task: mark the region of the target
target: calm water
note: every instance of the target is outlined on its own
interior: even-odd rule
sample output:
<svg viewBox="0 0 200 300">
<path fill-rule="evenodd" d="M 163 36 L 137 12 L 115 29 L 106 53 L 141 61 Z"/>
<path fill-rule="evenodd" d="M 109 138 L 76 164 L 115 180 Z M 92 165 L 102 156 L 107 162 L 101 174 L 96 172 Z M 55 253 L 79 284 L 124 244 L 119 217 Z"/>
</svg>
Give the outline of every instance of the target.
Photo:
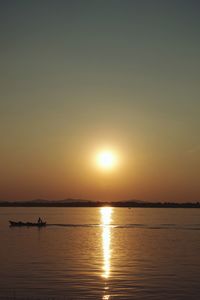
<svg viewBox="0 0 200 300">
<path fill-rule="evenodd" d="M 117 299 L 151 299 L 155 300 L 178 299 L 200 299 L 200 209 L 144 209 L 138 208 L 134 209 L 118 208 L 0 208 L 0 299 L 102 299 L 106 300 Z M 9 228 L 8 220 L 36 221 L 39 216 L 47 220 L 49 225 L 45 228 Z"/>
</svg>

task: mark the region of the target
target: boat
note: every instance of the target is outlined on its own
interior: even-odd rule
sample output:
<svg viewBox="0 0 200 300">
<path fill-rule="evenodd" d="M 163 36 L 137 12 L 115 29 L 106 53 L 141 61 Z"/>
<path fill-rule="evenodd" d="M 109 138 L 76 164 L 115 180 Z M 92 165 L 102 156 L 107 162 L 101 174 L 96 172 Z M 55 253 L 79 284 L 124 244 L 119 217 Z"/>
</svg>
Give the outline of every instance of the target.
<svg viewBox="0 0 200 300">
<path fill-rule="evenodd" d="M 24 222 L 18 221 L 20 222 L 13 221 L 9 221 L 10 225 L 10 226 L 14 227 L 12 226 L 19 227 L 23 226 L 32 227 L 42 227 L 46 226 L 46 222 L 35 222 L 37 223 L 29 222 Z"/>
</svg>

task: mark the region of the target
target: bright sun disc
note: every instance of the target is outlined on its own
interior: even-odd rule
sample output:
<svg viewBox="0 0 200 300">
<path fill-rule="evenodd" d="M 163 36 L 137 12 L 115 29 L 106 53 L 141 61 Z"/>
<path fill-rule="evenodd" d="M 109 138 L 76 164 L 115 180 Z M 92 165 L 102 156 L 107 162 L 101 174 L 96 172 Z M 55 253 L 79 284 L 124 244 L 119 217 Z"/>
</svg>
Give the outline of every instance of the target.
<svg viewBox="0 0 200 300">
<path fill-rule="evenodd" d="M 117 161 L 115 154 L 110 151 L 102 151 L 104 152 L 100 152 L 97 156 L 97 162 L 100 168 L 101 167 L 103 169 L 111 169 L 116 165 Z"/>
</svg>

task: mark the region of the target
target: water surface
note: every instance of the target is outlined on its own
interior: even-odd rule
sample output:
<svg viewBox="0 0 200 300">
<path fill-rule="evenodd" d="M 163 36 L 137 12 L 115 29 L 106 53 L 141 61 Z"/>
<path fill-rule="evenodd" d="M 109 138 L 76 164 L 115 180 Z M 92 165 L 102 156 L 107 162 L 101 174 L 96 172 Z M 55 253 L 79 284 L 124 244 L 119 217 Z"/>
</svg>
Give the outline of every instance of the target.
<svg viewBox="0 0 200 300">
<path fill-rule="evenodd" d="M 200 291 L 200 262 L 199 258 L 200 248 L 200 210 L 196 209 L 120 208 L 38 208 L 0 208 L 0 240 L 1 244 L 0 251 L 0 299 L 129 299 L 164 299 L 199 299 Z M 49 225 L 44 228 L 10 228 L 7 220 L 36 221 L 39 216 L 47 220 Z"/>
</svg>

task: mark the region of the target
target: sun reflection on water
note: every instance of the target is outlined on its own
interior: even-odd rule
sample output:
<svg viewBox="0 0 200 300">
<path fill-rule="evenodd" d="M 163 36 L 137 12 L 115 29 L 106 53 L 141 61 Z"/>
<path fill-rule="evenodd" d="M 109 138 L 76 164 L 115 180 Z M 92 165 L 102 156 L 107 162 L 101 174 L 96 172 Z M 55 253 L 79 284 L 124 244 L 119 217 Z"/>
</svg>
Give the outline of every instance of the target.
<svg viewBox="0 0 200 300">
<path fill-rule="evenodd" d="M 104 262 L 103 266 L 103 270 L 102 277 L 107 278 L 105 279 L 109 278 L 110 274 L 111 266 L 110 262 L 111 258 L 111 230 L 110 226 L 109 226 L 112 220 L 111 217 L 113 208 L 111 207 L 102 207 L 101 210 L 101 216 L 102 234 L 102 240 L 103 256 Z"/>
<path fill-rule="evenodd" d="M 103 300 L 109 300 L 110 296 L 111 295 L 104 295 L 102 299 Z"/>
</svg>

